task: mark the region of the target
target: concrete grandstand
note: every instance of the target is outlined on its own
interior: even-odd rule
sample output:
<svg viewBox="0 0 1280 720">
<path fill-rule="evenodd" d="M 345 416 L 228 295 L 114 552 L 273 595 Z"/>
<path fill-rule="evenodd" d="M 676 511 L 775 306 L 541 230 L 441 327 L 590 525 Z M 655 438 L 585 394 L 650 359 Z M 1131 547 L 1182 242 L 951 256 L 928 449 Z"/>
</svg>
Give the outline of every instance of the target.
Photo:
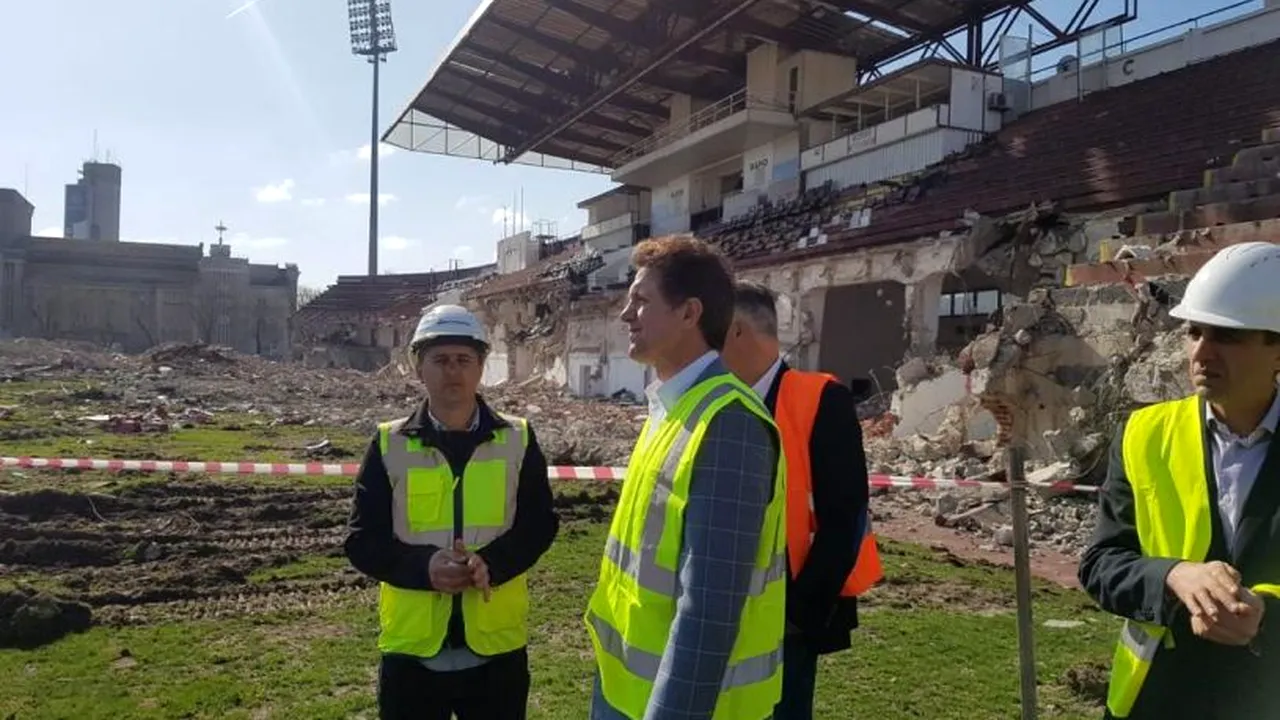
<svg viewBox="0 0 1280 720">
<path fill-rule="evenodd" d="M 781 330 L 793 360 L 850 378 L 870 376 L 883 391 L 895 388 L 904 356 L 957 350 L 984 329 L 1010 295 L 1023 297 L 1033 288 L 1115 276 L 1095 265 L 1120 244 L 1158 243 L 1154 234 L 1276 217 L 1267 202 L 1238 207 L 1247 196 L 1275 194 L 1270 128 L 1280 127 L 1280 89 L 1265 70 L 1280 61 L 1280 2 L 1201 20 L 1158 36 L 1120 42 L 1118 30 L 1135 17 L 1136 2 L 1085 0 L 1057 23 L 1035 2 L 956 2 L 952 0 L 736 0 L 729 2 L 658 0 L 491 0 L 482 4 L 383 140 L 416 152 L 608 174 L 620 187 L 582 204 L 592 217 L 584 231 L 553 246 L 526 235 L 500 243 L 499 261 L 513 249 L 523 262 L 477 277 L 457 296 L 480 309 L 495 331 L 488 382 L 514 381 L 540 375 L 589 395 L 641 392 L 647 378 L 630 360 L 614 315 L 630 246 L 644 237 L 689 230 L 720 243 L 742 274 L 767 282 L 780 293 Z M 1181 194 L 1177 207 L 1153 207 L 1171 193 L 1203 184 L 1205 169 L 1233 163 L 1215 176 L 1219 190 Z M 1035 42 L 1011 29 L 1036 23 Z M 414 301 L 436 297 L 433 284 Z M 1233 201 L 1235 210 L 1202 210 Z"/>
</svg>

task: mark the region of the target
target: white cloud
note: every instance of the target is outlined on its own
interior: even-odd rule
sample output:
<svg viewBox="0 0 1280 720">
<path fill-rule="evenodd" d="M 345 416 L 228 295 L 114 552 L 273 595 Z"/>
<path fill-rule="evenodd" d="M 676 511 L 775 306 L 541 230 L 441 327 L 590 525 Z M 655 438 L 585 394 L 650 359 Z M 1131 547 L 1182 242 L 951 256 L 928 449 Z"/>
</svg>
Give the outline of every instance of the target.
<svg viewBox="0 0 1280 720">
<path fill-rule="evenodd" d="M 460 246 L 456 246 L 451 253 L 451 257 L 460 261 L 463 268 L 474 264 L 475 251 L 472 247 L 465 245 Z"/>
<path fill-rule="evenodd" d="M 346 195 L 346 199 L 349 203 L 358 204 L 369 204 L 371 195 L 367 193 L 354 193 Z M 379 193 L 379 197 L 378 202 L 380 206 L 393 202 L 398 199 L 395 195 L 388 193 Z"/>
<path fill-rule="evenodd" d="M 62 238 L 64 235 L 64 228 L 60 227 L 50 227 L 39 230 L 34 234 L 36 237 L 57 238 Z"/>
<path fill-rule="evenodd" d="M 292 190 L 295 185 L 294 179 L 286 179 L 278 183 L 266 185 L 255 189 L 255 196 L 258 202 L 265 203 L 274 203 L 290 201 L 292 198 Z"/>
<path fill-rule="evenodd" d="M 307 198 L 300 201 L 303 206 L 312 207 L 320 207 L 326 205 L 326 200 L 323 198 Z"/>
<path fill-rule="evenodd" d="M 399 148 L 383 143 L 379 143 L 379 157 L 384 159 L 397 152 Z M 356 156 L 358 160 L 366 161 L 370 159 L 372 154 L 370 144 L 365 144 L 356 151 Z"/>
<path fill-rule="evenodd" d="M 461 211 L 473 211 L 488 215 L 491 212 L 489 200 L 486 196 L 461 196 L 455 203 L 455 209 Z"/>
<path fill-rule="evenodd" d="M 507 228 L 508 232 L 514 233 L 518 231 L 531 230 L 531 225 L 528 216 L 522 213 L 517 214 L 510 208 L 504 207 L 492 211 L 491 218 L 491 222 L 496 226 L 503 226 Z"/>
<path fill-rule="evenodd" d="M 402 251 L 414 246 L 418 245 L 418 241 L 414 239 L 394 235 L 381 237 L 380 244 L 383 249 L 394 252 Z"/>
</svg>

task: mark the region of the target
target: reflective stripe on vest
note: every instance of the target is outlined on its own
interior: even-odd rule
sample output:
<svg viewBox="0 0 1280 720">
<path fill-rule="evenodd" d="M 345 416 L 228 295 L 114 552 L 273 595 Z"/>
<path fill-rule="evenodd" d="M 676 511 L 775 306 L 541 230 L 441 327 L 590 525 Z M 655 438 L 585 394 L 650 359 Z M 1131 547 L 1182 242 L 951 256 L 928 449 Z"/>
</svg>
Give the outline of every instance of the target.
<svg viewBox="0 0 1280 720">
<path fill-rule="evenodd" d="M 823 390 L 829 382 L 839 382 L 833 375 L 789 369 L 782 375 L 774 414 L 787 460 L 787 543 L 792 577 L 798 576 L 803 567 L 814 538 L 817 525 L 812 488 L 810 442 Z M 840 594 L 846 597 L 860 596 L 883 578 L 883 570 L 871 524 L 871 513 L 868 507 L 855 565 L 846 578 Z"/>
<path fill-rule="evenodd" d="M 736 400 L 772 426 L 770 415 L 750 389 L 726 373 L 704 381 L 687 391 L 651 435 L 647 421 L 633 452 L 608 537 L 599 580 L 585 618 L 594 647 L 604 698 L 625 717 L 643 718 L 666 646 L 680 590 L 677 569 L 682 546 L 683 513 L 699 444 L 715 414 Z M 713 718 L 743 720 L 768 717 L 780 696 L 785 594 L 785 458 L 779 456 L 772 499 L 768 505 L 749 591 Z"/>
<path fill-rule="evenodd" d="M 1144 556 L 1176 558 L 1193 562 L 1204 562 L 1212 541 L 1212 512 L 1204 449 L 1203 409 L 1199 397 L 1193 396 L 1180 400 L 1161 403 L 1134 411 L 1126 425 L 1122 442 L 1123 467 L 1133 489 L 1136 529 Z M 1165 627 L 1126 619 L 1113 658 L 1107 701 L 1108 710 L 1117 718 L 1129 717 L 1162 643 L 1172 648 L 1172 638 Z M 1250 588 L 1255 592 L 1280 598 L 1280 585 L 1264 584 Z"/>
<path fill-rule="evenodd" d="M 502 415 L 511 427 L 496 429 L 492 438 L 478 446 L 458 479 L 441 451 L 399 431 L 407 418 L 379 425 L 380 450 L 392 489 L 393 533 L 402 543 L 450 548 L 459 536 L 471 551 L 483 547 L 507 531 L 515 520 L 520 470 L 527 445 L 527 422 L 521 418 Z M 451 595 L 429 591 L 409 590 L 380 582 L 379 609 L 381 628 L 378 648 L 383 652 L 433 658 L 439 651 L 447 635 L 453 604 Z M 484 602 L 480 590 L 468 589 L 460 595 L 466 644 L 479 655 L 493 655 L 518 649 L 527 645 L 527 579 L 522 575 L 491 589 L 490 601 Z M 460 536 L 454 512 L 456 492 L 461 484 L 463 498 Z"/>
</svg>

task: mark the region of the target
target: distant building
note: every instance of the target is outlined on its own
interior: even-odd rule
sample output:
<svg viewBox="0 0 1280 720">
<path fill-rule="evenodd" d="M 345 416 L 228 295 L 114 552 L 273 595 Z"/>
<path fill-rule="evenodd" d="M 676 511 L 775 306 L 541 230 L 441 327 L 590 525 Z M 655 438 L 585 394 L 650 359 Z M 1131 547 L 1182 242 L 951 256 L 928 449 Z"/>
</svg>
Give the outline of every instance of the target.
<svg viewBox="0 0 1280 720">
<path fill-rule="evenodd" d="M 117 210 L 110 214 L 110 234 L 100 225 L 97 240 L 81 238 L 43 238 L 30 235 L 34 208 L 17 190 L 0 188 L 0 336 L 82 340 L 136 352 L 164 342 L 206 342 L 229 346 L 241 352 L 283 358 L 291 353 L 289 320 L 296 308 L 298 266 L 257 265 L 231 255 L 230 245 L 213 244 L 206 258 L 203 246 L 119 242 Z"/>
<path fill-rule="evenodd" d="M 66 185 L 64 212 L 64 237 L 70 239 L 116 242 L 120 241 L 120 227 L 122 172 L 121 166 L 111 163 L 85 162 L 80 172 L 81 176 L 77 183 Z"/>
</svg>

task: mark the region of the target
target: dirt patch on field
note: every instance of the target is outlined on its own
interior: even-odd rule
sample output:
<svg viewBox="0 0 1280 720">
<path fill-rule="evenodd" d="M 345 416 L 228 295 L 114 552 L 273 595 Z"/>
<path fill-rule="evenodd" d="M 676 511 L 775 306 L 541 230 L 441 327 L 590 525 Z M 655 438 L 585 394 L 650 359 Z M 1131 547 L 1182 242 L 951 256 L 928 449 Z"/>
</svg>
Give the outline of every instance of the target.
<svg viewBox="0 0 1280 720">
<path fill-rule="evenodd" d="M 53 641 L 72 633 L 81 632 L 91 626 L 92 614 L 90 607 L 83 603 L 58 599 L 34 589 L 19 588 L 10 591 L 0 592 L 0 648 L 33 648 Z"/>
<path fill-rule="evenodd" d="M 21 617 L 62 616 L 49 608 L 81 608 L 98 624 L 136 624 L 168 619 L 214 618 L 318 607 L 376 584 L 339 561 L 336 568 L 261 581 L 262 573 L 318 557 L 341 558 L 351 494 L 348 488 L 286 489 L 235 484 L 175 481 L 126 489 L 114 494 L 45 490 L 0 496 L 0 579 L 36 584 L 55 605 L 40 605 Z M 607 522 L 617 489 L 605 486 L 556 495 L 556 509 L 564 520 Z M 13 600 L 8 615 L 0 614 L 1 625 L 28 601 Z M 80 613 L 67 616 L 72 626 L 80 625 Z M 53 640 L 53 632 L 34 635 Z"/>
<path fill-rule="evenodd" d="M 248 580 L 253 573 L 290 564 L 311 556 L 339 554 L 350 492 L 343 488 L 287 490 L 215 483 L 172 483 L 137 487 L 114 494 L 94 494 L 51 490 L 0 496 L 0 562 L 7 575 L 38 580 L 61 599 L 88 605 L 96 621 L 109 624 L 146 622 L 163 617 L 211 617 L 284 609 L 328 593 L 355 590 L 371 583 L 353 572 L 340 572 L 331 577 L 257 584 Z"/>
<path fill-rule="evenodd" d="M 947 552 L 968 562 L 983 562 L 1009 569 L 1013 564 L 1013 554 L 1011 548 L 995 547 L 974 536 L 954 529 L 937 526 L 931 519 L 905 516 L 876 519 L 874 527 L 877 535 L 895 540 L 917 544 Z M 1067 588 L 1080 588 L 1077 576 L 1078 558 L 1056 550 L 1037 547 L 1032 550 L 1031 561 L 1032 575 Z M 876 501 L 873 497 L 872 504 L 874 509 Z"/>
<path fill-rule="evenodd" d="M 1060 679 L 1060 683 L 1080 699 L 1087 701 L 1098 706 L 1104 705 L 1106 701 L 1109 678 L 1109 668 L 1103 663 L 1095 662 L 1069 668 L 1065 671 Z"/>
<path fill-rule="evenodd" d="M 859 600 L 860 607 L 906 610 L 926 609 L 975 614 L 994 614 L 1014 611 L 1015 607 L 1011 598 L 992 590 L 958 581 L 946 580 L 932 580 L 908 576 L 888 577 Z"/>
</svg>

